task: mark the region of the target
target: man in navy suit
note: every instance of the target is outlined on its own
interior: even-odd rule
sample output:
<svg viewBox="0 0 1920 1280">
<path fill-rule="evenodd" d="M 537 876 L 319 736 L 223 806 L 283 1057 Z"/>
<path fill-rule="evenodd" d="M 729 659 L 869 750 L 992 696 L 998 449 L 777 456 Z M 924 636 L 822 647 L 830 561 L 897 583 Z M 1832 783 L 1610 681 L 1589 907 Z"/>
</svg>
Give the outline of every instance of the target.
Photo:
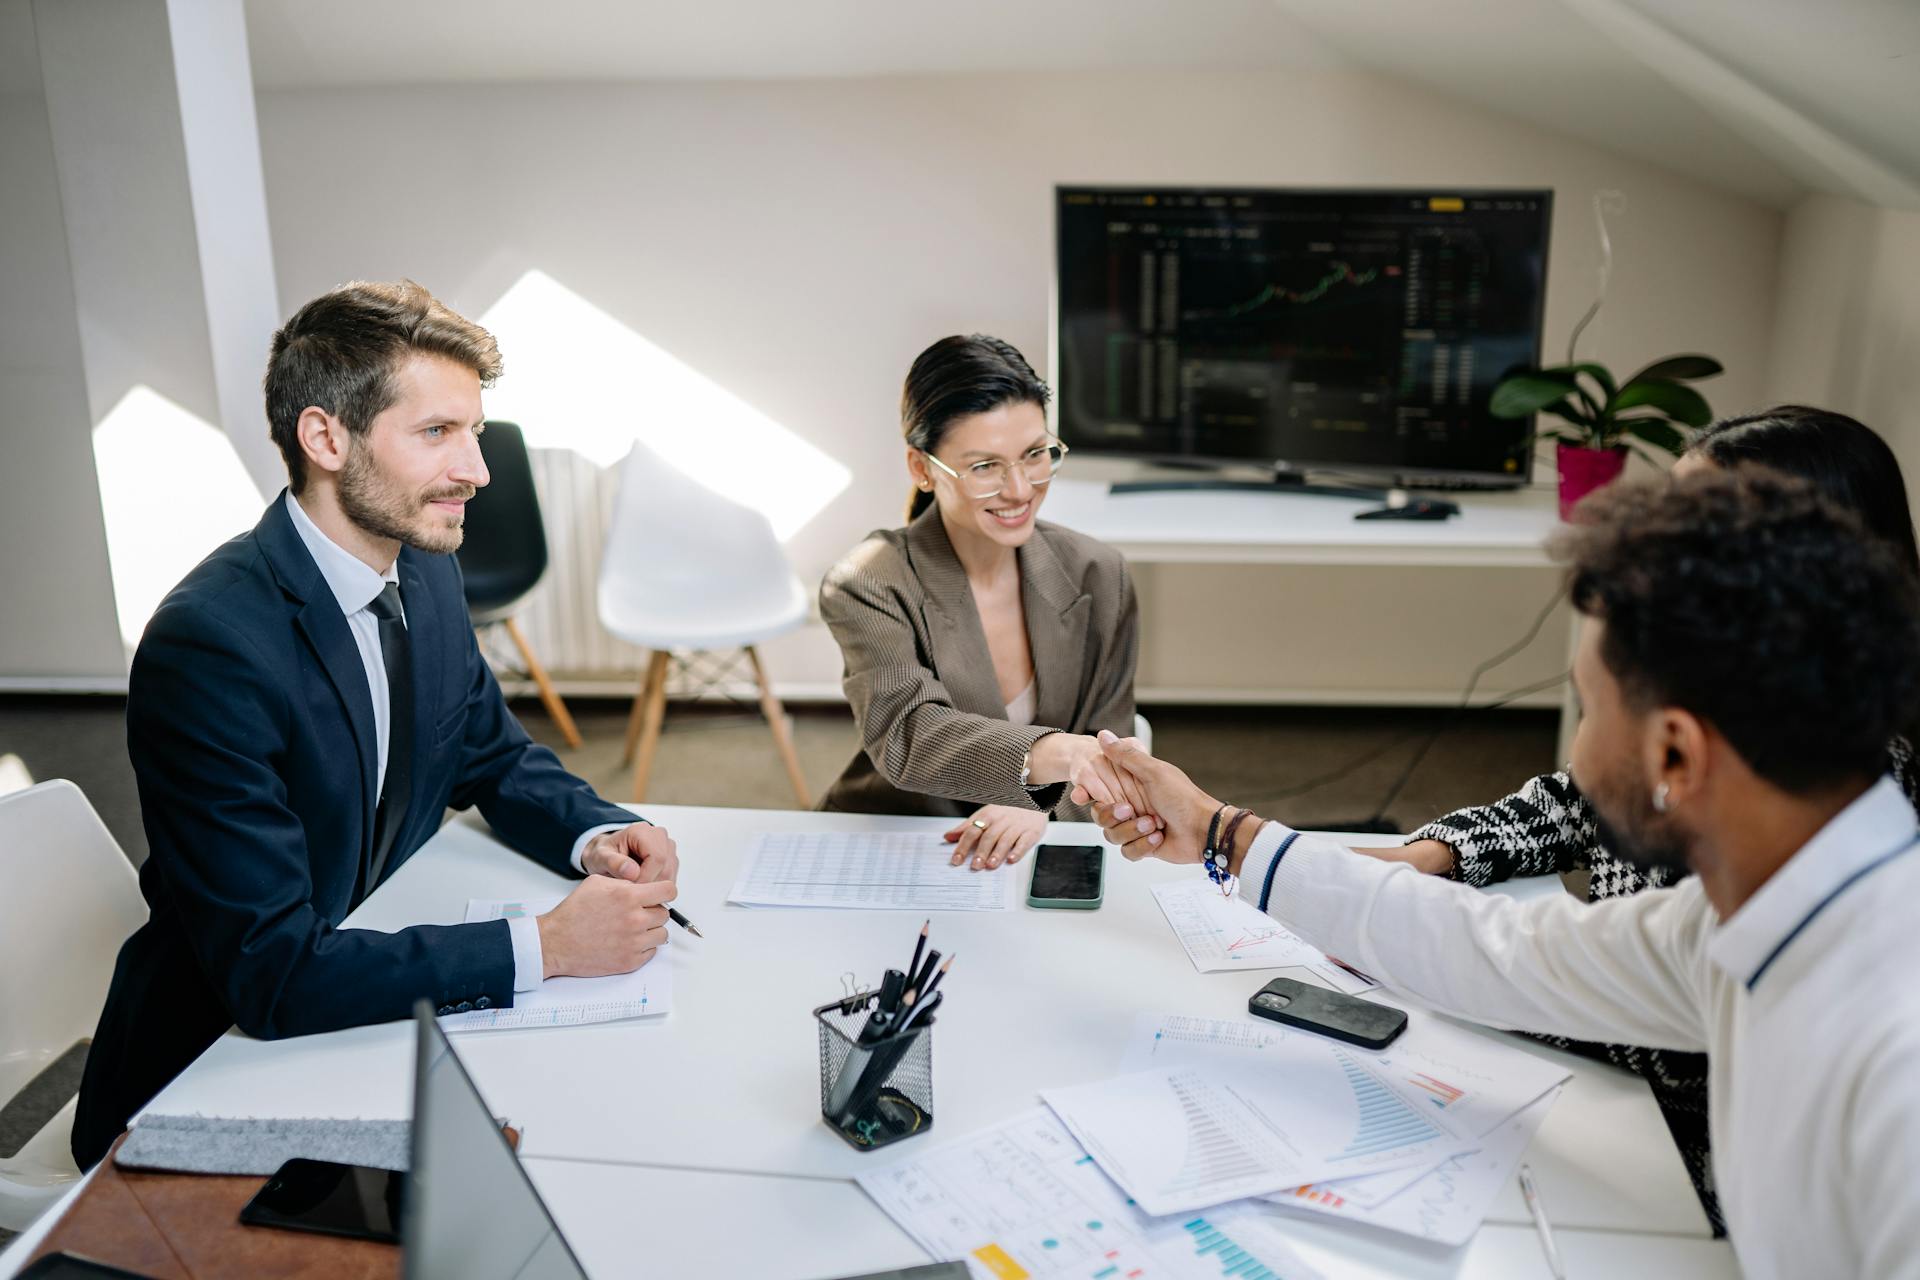
<svg viewBox="0 0 1920 1280">
<path fill-rule="evenodd" d="M 412 284 L 347 284 L 307 304 L 275 335 L 265 385 L 270 430 L 291 480 L 254 529 L 214 551 L 161 603 L 134 656 L 128 702 L 129 741 L 151 853 L 139 876 L 151 917 L 123 946 L 83 1079 L 72 1145 L 82 1169 L 100 1159 L 131 1116 L 231 1026 L 274 1039 L 402 1018 L 422 996 L 444 1013 L 505 1006 L 549 976 L 625 973 L 647 962 L 662 941 L 679 860 L 667 833 L 602 800 L 521 730 L 477 649 L 453 552 L 461 543 L 464 502 L 489 481 L 479 448 L 482 388 L 501 372 L 495 339 Z M 340 928 L 340 920 L 436 832 L 445 808 L 475 806 L 514 849 L 562 874 L 587 876 L 557 908 L 538 919 L 414 927 L 392 933 Z"/>
</svg>

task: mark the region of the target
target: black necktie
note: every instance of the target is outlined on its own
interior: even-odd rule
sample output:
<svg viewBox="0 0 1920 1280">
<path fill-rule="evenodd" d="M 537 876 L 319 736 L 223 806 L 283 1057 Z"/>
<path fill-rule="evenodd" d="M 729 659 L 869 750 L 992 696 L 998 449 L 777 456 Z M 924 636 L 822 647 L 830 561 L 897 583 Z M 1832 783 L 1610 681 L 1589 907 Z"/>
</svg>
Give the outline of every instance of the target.
<svg viewBox="0 0 1920 1280">
<path fill-rule="evenodd" d="M 389 582 L 368 608 L 377 617 L 383 662 L 387 676 L 389 706 L 387 763 L 376 814 L 371 868 L 360 897 L 379 885 L 394 843 L 406 817 L 409 804 L 413 738 L 413 704 L 412 667 L 409 634 L 403 618 L 398 584 Z"/>
</svg>

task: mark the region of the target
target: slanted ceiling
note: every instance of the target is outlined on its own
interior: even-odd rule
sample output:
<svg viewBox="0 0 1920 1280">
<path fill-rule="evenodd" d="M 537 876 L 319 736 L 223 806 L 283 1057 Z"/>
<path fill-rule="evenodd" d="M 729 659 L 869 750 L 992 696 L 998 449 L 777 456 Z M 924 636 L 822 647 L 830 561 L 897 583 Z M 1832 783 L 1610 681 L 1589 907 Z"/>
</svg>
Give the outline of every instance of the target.
<svg viewBox="0 0 1920 1280">
<path fill-rule="evenodd" d="M 493 82 L 768 79 L 1093 70 L 1358 70 L 1390 75 L 1660 164 L 1778 206 L 1808 191 L 1825 191 L 1898 207 L 1920 207 L 1920 0 L 971 0 L 961 5 L 887 0 L 429 0 L 397 6 L 389 0 L 246 0 L 256 79 L 261 89 Z"/>
</svg>

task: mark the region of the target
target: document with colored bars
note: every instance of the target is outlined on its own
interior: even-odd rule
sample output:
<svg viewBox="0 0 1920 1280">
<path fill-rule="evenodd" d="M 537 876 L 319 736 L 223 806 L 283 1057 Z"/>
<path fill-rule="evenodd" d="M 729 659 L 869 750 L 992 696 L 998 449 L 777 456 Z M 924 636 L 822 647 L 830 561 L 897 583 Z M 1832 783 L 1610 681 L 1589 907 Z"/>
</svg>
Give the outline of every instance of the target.
<svg viewBox="0 0 1920 1280">
<path fill-rule="evenodd" d="M 1037 1107 L 994 1128 L 936 1146 L 916 1156 L 856 1177 L 862 1188 L 936 1259 L 964 1259 L 976 1280 L 1220 1280 L 1317 1280 L 1320 1274 L 1299 1258 L 1283 1239 L 1283 1212 L 1251 1200 L 1206 1213 L 1153 1219 L 1134 1206 L 1050 1112 Z"/>
</svg>

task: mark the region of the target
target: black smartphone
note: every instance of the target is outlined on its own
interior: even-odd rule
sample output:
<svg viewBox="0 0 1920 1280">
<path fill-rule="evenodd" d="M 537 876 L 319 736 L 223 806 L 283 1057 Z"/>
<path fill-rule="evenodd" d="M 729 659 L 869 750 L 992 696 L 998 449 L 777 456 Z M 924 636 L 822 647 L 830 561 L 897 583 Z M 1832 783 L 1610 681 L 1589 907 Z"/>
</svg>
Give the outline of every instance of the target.
<svg viewBox="0 0 1920 1280">
<path fill-rule="evenodd" d="M 1384 1049 L 1406 1029 L 1408 1018 L 1403 1010 L 1286 978 L 1274 978 L 1250 998 L 1248 1007 L 1251 1014 L 1370 1049 Z"/>
<path fill-rule="evenodd" d="M 43 1256 L 17 1274 L 17 1280 L 147 1280 L 141 1274 L 63 1252 L 57 1252 Z"/>
<path fill-rule="evenodd" d="M 1103 898 L 1104 847 L 1096 845 L 1042 845 L 1036 847 L 1027 904 L 1034 908 L 1091 910 L 1100 906 Z"/>
<path fill-rule="evenodd" d="M 398 1244 L 405 1174 L 388 1170 L 304 1159 L 289 1159 L 239 1213 L 243 1224 L 314 1232 Z"/>
</svg>

